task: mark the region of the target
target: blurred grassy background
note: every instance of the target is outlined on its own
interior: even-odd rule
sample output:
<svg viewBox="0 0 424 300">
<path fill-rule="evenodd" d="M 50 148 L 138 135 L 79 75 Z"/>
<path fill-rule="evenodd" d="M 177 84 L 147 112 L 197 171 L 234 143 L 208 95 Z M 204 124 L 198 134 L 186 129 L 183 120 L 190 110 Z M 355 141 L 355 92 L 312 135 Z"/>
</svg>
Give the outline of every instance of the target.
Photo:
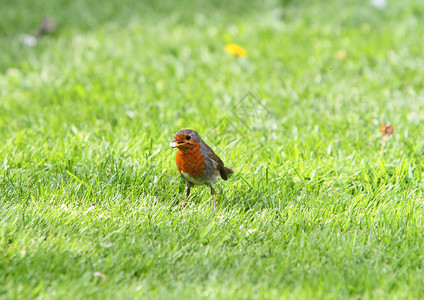
<svg viewBox="0 0 424 300">
<path fill-rule="evenodd" d="M 6 298 L 206 298 L 378 298 L 382 297 L 421 298 L 423 293 L 422 172 L 424 103 L 423 98 L 423 5 L 417 1 L 388 2 L 384 8 L 377 8 L 367 1 L 134 1 L 5 1 L 0 8 L 0 235 L 0 294 Z M 178 212 L 185 189 L 174 165 L 174 152 L 167 146 L 174 133 L 181 128 L 195 128 L 237 174 L 228 182 L 217 184 L 218 213 L 211 213 L 208 188 L 196 188 L 184 213 Z M 33 48 L 22 43 L 22 34 L 34 34 L 45 16 L 55 19 L 58 30 L 39 39 Z M 393 124 L 395 131 L 380 154 L 382 136 L 379 131 L 381 123 Z M 246 58 L 226 54 L 224 47 L 233 42 L 247 49 Z M 105 281 L 97 272 L 106 274 Z"/>
</svg>

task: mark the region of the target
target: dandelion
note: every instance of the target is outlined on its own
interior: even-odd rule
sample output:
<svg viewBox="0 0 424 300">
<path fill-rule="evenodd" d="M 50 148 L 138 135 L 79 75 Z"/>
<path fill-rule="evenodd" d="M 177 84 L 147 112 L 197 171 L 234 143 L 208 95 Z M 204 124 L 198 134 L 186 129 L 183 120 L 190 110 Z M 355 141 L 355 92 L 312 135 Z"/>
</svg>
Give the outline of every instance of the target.
<svg viewBox="0 0 424 300">
<path fill-rule="evenodd" d="M 245 57 L 246 55 L 246 50 L 242 47 L 236 44 L 227 44 L 225 47 L 225 51 L 230 54 L 233 55 L 241 57 Z"/>
<path fill-rule="evenodd" d="M 336 55 L 339 60 L 345 60 L 347 56 L 347 52 L 344 50 L 341 50 L 337 51 Z"/>
</svg>

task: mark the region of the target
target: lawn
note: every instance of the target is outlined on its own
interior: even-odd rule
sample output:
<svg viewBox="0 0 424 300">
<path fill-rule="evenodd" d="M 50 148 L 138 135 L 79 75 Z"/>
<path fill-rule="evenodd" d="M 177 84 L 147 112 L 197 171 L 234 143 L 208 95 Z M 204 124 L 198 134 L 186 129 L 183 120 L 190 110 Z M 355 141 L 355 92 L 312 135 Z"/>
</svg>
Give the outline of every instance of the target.
<svg viewBox="0 0 424 300">
<path fill-rule="evenodd" d="M 269 0 L 231 1 L 166 1 L 4 0 L 0 12 L 0 299 L 263 299 L 424 298 L 424 167 L 423 163 L 424 145 L 424 26 L 424 6 L 415 0 L 389 1 L 380 9 L 368 1 Z M 208 187 L 194 187 L 184 211 L 180 212 L 185 186 L 175 166 L 175 150 L 168 146 L 175 133 L 182 128 L 195 129 L 235 173 L 229 181 L 216 184 L 217 209 L 214 213 Z M 33 47 L 23 44 L 23 34 L 34 34 L 45 16 L 57 21 L 57 30 L 40 38 Z M 225 46 L 232 43 L 242 46 L 248 55 L 242 57 L 225 52 Z M 382 123 L 393 125 L 394 133 L 383 140 Z"/>
</svg>

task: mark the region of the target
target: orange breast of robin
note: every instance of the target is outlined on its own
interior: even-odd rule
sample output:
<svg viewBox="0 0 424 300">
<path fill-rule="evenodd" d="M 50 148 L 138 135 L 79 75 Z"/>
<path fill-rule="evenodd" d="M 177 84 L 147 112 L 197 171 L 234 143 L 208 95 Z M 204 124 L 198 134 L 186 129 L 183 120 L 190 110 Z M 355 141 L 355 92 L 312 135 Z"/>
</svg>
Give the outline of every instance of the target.
<svg viewBox="0 0 424 300">
<path fill-rule="evenodd" d="M 182 173 L 186 173 L 190 174 L 193 178 L 199 178 L 203 177 L 204 173 L 205 173 L 206 165 L 203 154 L 199 151 L 200 149 L 200 143 L 191 149 L 183 149 L 185 150 L 178 149 L 176 156 L 176 162 L 179 173 L 182 175 Z"/>
</svg>

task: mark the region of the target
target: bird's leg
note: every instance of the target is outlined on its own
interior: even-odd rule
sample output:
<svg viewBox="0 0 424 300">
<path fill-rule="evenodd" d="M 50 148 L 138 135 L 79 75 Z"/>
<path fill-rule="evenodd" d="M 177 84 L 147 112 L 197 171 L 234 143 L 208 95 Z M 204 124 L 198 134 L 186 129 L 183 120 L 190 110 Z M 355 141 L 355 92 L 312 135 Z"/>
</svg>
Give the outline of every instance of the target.
<svg viewBox="0 0 424 300">
<path fill-rule="evenodd" d="M 213 186 L 209 187 L 211 188 L 211 193 L 213 200 L 214 212 L 215 210 L 215 191 Z"/>
<path fill-rule="evenodd" d="M 186 196 L 183 202 L 181 209 L 181 211 L 183 210 L 185 203 L 190 194 L 190 186 L 187 182 L 186 184 Z"/>
</svg>

